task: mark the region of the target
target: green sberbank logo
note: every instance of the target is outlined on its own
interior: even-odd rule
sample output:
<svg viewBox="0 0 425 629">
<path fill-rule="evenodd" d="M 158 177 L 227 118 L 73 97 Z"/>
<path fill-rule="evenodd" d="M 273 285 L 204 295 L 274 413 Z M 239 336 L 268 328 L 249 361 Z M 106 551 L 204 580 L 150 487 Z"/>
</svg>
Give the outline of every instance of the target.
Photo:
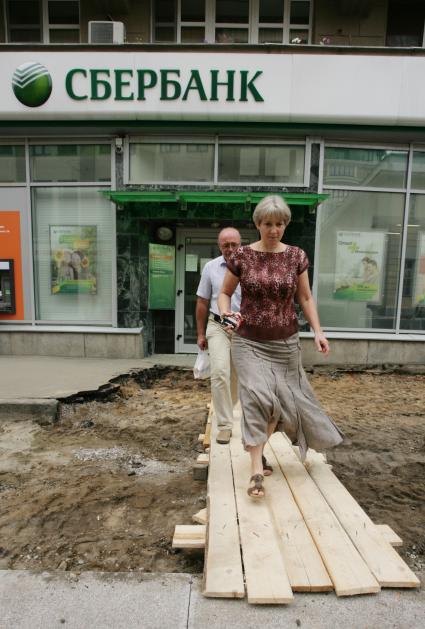
<svg viewBox="0 0 425 629">
<path fill-rule="evenodd" d="M 46 67 L 39 63 L 33 62 L 29 62 L 21 65 L 16 69 L 12 79 L 12 83 L 14 94 L 21 103 L 29 107 L 38 107 L 44 104 L 48 99 L 52 91 L 52 80 L 49 72 Z"/>
</svg>

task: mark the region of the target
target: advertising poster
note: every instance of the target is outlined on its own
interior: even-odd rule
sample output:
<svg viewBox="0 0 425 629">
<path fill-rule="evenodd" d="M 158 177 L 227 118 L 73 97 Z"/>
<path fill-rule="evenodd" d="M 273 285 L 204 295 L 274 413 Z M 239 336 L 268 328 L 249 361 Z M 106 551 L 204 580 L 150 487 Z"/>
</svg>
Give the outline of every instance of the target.
<svg viewBox="0 0 425 629">
<path fill-rule="evenodd" d="M 425 232 L 420 232 L 418 235 L 418 258 L 416 276 L 414 296 L 414 306 L 425 306 Z"/>
<path fill-rule="evenodd" d="M 171 245 L 151 244 L 149 246 L 149 309 L 175 309 L 175 247 Z"/>
<path fill-rule="evenodd" d="M 0 319 L 20 320 L 24 319 L 23 274 L 22 275 L 21 242 L 20 211 L 0 211 Z"/>
<path fill-rule="evenodd" d="M 357 232 L 339 231 L 337 235 L 337 241 L 334 291 L 333 295 L 334 299 L 360 302 L 379 303 L 381 299 L 382 289 L 386 234 L 382 232 Z"/>
<path fill-rule="evenodd" d="M 97 294 L 97 278 L 96 274 L 97 258 L 97 227 L 90 225 L 50 225 L 51 276 L 51 294 Z"/>
</svg>

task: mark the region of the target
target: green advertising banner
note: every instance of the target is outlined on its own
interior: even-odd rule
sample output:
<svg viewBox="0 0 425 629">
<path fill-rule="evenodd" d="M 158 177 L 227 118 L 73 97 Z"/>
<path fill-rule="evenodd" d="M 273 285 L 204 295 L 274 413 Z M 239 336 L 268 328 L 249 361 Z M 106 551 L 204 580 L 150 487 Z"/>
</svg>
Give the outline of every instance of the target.
<svg viewBox="0 0 425 629">
<path fill-rule="evenodd" d="M 175 309 L 175 250 L 174 246 L 168 245 L 155 244 L 149 243 L 149 309 Z"/>
</svg>

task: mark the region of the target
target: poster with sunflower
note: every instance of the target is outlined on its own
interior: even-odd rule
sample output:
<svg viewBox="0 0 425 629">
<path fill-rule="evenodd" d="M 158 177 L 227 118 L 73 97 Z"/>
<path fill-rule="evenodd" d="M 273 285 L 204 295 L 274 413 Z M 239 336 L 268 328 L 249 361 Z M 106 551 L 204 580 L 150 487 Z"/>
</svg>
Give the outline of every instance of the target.
<svg viewBox="0 0 425 629">
<path fill-rule="evenodd" d="M 97 227 L 92 225 L 50 225 L 51 277 L 51 294 L 97 294 L 97 278 L 96 274 L 97 256 Z"/>
</svg>

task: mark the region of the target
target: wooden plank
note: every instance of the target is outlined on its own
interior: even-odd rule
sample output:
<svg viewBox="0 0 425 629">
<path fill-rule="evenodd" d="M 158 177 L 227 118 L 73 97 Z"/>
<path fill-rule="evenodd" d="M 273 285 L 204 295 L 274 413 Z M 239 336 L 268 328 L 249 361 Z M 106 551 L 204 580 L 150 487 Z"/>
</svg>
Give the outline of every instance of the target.
<svg viewBox="0 0 425 629">
<path fill-rule="evenodd" d="M 247 591 L 249 603 L 264 604 L 284 604 L 289 603 L 293 600 L 293 596 L 282 555 L 279 537 L 276 531 L 266 500 L 254 500 L 247 495 L 250 475 L 250 457 L 244 450 L 241 442 L 239 422 L 235 422 L 230 446 L 241 541 Z"/>
<path fill-rule="evenodd" d="M 282 545 L 282 553 L 290 584 L 293 591 L 329 591 L 333 589 L 332 583 L 317 549 L 295 501 L 287 482 L 280 469 L 278 463 L 270 446 L 266 445 L 264 452 L 267 459 L 274 469 L 273 474 L 266 479 L 266 499 L 274 520 L 275 527 L 281 539 Z"/>
<path fill-rule="evenodd" d="M 202 524 L 207 524 L 208 519 L 207 512 L 207 508 L 203 508 L 205 509 L 202 509 L 192 516 L 192 520 L 197 523 Z"/>
<path fill-rule="evenodd" d="M 199 443 L 203 443 L 203 442 L 205 438 L 205 433 L 200 433 L 198 437 L 198 441 Z"/>
<path fill-rule="evenodd" d="M 413 572 L 379 531 L 376 526 L 362 508 L 326 464 L 314 462 L 309 467 L 310 475 L 351 539 L 353 543 L 375 577 L 382 587 L 395 587 L 408 588 L 419 587 L 420 581 Z"/>
<path fill-rule="evenodd" d="M 403 541 L 395 532 L 389 525 L 382 524 L 375 525 L 379 532 L 389 544 L 394 547 L 403 546 Z"/>
<path fill-rule="evenodd" d="M 211 444 L 211 422 L 210 422 L 206 424 L 205 432 L 204 436 L 203 443 L 204 448 L 210 448 Z"/>
<path fill-rule="evenodd" d="M 208 507 L 208 520 L 204 567 L 203 594 L 208 597 L 241 598 L 245 597 L 245 592 L 237 517 L 229 445 L 218 445 L 215 440 L 216 429 L 214 425 L 210 451 L 207 502 Z"/>
<path fill-rule="evenodd" d="M 205 525 L 176 525 L 172 542 L 172 548 L 195 549 L 201 549 L 205 547 L 206 527 Z"/>
<path fill-rule="evenodd" d="M 197 460 L 196 462 L 199 464 L 208 465 L 209 463 L 209 454 L 203 453 L 198 455 Z"/>
<path fill-rule="evenodd" d="M 360 555 L 328 504 L 289 444 L 280 433 L 275 433 L 270 439 L 270 444 L 290 487 L 295 499 L 318 549 L 334 586 L 337 596 L 345 596 L 367 593 L 377 593 L 380 589 L 379 584 Z"/>
</svg>

